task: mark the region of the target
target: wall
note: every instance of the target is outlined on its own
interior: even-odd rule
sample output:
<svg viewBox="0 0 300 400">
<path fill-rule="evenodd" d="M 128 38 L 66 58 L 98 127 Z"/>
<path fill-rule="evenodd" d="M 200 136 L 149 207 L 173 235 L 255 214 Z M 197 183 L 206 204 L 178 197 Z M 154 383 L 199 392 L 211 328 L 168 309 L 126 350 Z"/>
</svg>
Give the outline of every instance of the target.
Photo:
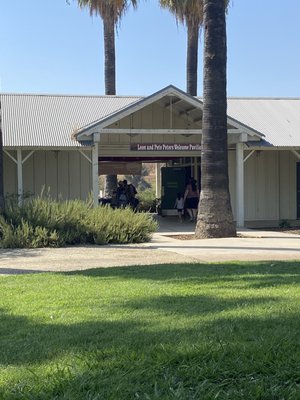
<svg viewBox="0 0 300 400">
<path fill-rule="evenodd" d="M 278 157 L 278 151 L 256 151 L 246 162 L 244 166 L 245 170 L 245 220 L 279 220 L 279 180 Z"/>
<path fill-rule="evenodd" d="M 296 164 L 298 160 L 295 156 L 291 151 L 281 151 L 279 155 L 280 185 L 280 220 L 290 219 L 292 220 L 296 219 Z"/>
<path fill-rule="evenodd" d="M 92 186 L 91 165 L 87 159 L 77 150 L 72 151 L 50 150 L 46 151 L 40 150 L 34 152 L 23 165 L 23 189 L 24 193 L 31 193 L 35 195 L 40 195 L 44 186 L 47 191 L 49 187 L 51 197 L 55 199 L 80 199 L 85 200 L 91 191 Z M 5 194 L 17 193 L 17 165 L 4 153 L 4 190 Z M 25 158 L 29 151 L 22 151 L 22 158 Z M 9 151 L 12 156 L 16 159 L 16 151 Z M 91 151 L 84 152 L 91 158 Z"/>
<path fill-rule="evenodd" d="M 296 221 L 296 158 L 289 150 L 284 151 L 257 151 L 245 162 L 245 216 L 246 226 L 265 225 L 277 225 L 280 220 Z M 43 186 L 50 187 L 50 193 L 53 198 L 72 199 L 86 199 L 92 188 L 91 163 L 77 151 L 46 151 L 38 150 L 23 164 L 23 181 L 24 193 L 29 192 L 37 195 L 41 193 Z M 4 153 L 4 193 L 17 193 L 17 165 Z M 232 207 L 234 215 L 236 214 L 236 151 L 229 150 L 228 158 L 229 164 L 229 183 Z M 23 160 L 30 151 L 23 151 L 22 155 Z M 12 156 L 16 159 L 16 151 L 11 151 Z M 91 150 L 85 153 L 91 158 Z M 244 157 L 250 152 L 245 151 Z"/>
<path fill-rule="evenodd" d="M 171 157 L 175 155 L 180 157 L 183 156 L 182 152 L 170 151 L 156 152 L 138 151 L 130 150 L 130 145 L 141 143 L 173 143 L 180 144 L 184 143 L 199 144 L 201 141 L 201 135 L 191 135 L 187 137 L 177 134 L 136 134 L 132 135 L 124 134 L 107 134 L 101 134 L 99 150 L 99 155 L 106 156 L 152 156 L 156 157 L 163 156 Z M 125 117 L 119 121 L 109 126 L 110 129 L 125 129 L 198 129 L 202 127 L 198 124 L 189 122 L 188 118 L 184 115 L 180 115 L 172 114 L 172 124 L 170 120 L 170 110 L 157 104 L 152 104 L 129 116 Z M 199 151 L 190 151 L 188 156 L 199 156 Z"/>
<path fill-rule="evenodd" d="M 257 151 L 244 163 L 245 191 L 245 216 L 246 226 L 277 226 L 281 220 L 287 220 L 296 221 L 296 157 L 288 150 L 285 151 Z M 229 179 L 231 200 L 234 216 L 236 213 L 236 163 L 235 159 L 236 155 L 235 151 L 229 151 Z M 245 158 L 250 151 L 245 151 L 244 156 Z"/>
</svg>

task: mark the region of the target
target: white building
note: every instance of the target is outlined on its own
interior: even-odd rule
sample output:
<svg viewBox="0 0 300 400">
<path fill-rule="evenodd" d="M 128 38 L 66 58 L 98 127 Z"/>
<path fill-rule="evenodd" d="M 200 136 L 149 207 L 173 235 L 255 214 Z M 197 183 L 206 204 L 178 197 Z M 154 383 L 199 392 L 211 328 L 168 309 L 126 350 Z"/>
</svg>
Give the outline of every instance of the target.
<svg viewBox="0 0 300 400">
<path fill-rule="evenodd" d="M 20 94 L 0 94 L 4 151 L 4 193 L 16 193 L 20 196 L 27 192 L 39 195 L 43 187 L 49 188 L 52 197 L 66 199 L 86 199 L 91 191 L 96 205 L 98 201 L 98 175 L 110 173 L 137 173 L 141 161 L 165 163 L 171 168 L 189 167 L 190 174 L 199 180 L 200 168 L 202 121 L 202 103 L 200 99 L 194 98 L 171 85 L 147 97 L 121 96 L 75 96 Z M 233 211 L 238 226 L 277 226 L 282 219 L 296 225 L 300 217 L 300 99 L 238 98 L 228 98 L 228 144 L 230 189 Z M 157 188 L 165 195 L 164 184 Z M 157 181 L 159 185 L 161 178 L 158 167 Z"/>
</svg>

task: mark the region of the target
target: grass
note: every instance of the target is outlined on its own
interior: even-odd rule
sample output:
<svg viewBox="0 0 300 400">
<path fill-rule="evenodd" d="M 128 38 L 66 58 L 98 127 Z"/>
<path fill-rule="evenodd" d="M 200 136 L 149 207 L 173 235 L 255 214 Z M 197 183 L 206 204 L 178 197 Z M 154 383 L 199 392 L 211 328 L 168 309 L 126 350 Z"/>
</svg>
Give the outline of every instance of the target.
<svg viewBox="0 0 300 400">
<path fill-rule="evenodd" d="M 0 280 L 0 400 L 31 400 L 66 399 L 70 400 L 193 399 L 228 399 L 295 400 L 300 398 L 300 262 L 264 262 L 260 263 L 166 265 L 102 269 L 63 274 L 38 274 L 11 276 L 2 276 Z"/>
</svg>

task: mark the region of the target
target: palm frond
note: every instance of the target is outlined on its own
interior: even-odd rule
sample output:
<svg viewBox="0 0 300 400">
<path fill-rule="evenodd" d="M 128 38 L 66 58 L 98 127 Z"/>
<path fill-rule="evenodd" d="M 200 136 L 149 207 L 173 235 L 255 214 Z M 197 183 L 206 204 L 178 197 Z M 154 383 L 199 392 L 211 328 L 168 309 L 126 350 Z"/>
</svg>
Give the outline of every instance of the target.
<svg viewBox="0 0 300 400">
<path fill-rule="evenodd" d="M 77 0 L 78 6 L 81 8 L 88 8 L 91 16 L 94 15 L 99 15 L 103 20 L 108 18 L 113 20 L 115 24 L 119 21 L 126 12 L 131 4 L 136 9 L 138 0 Z"/>
<path fill-rule="evenodd" d="M 200 28 L 203 23 L 203 0 L 160 0 L 160 5 L 161 7 L 169 10 L 175 17 L 177 22 L 179 22 L 185 25 L 194 26 Z M 226 9 L 227 11 L 230 0 L 225 0 Z"/>
</svg>

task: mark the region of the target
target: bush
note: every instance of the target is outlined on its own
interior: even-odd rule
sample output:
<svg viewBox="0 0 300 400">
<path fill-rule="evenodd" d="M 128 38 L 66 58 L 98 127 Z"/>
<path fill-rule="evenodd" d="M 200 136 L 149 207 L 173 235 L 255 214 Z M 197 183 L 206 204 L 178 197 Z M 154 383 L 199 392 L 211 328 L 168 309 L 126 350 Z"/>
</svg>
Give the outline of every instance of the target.
<svg viewBox="0 0 300 400">
<path fill-rule="evenodd" d="M 154 213 L 156 212 L 157 200 L 156 198 L 154 189 L 150 188 L 138 193 L 140 194 L 138 194 L 137 198 L 139 199 L 139 210 L 142 211 Z"/>
<path fill-rule="evenodd" d="M 150 240 L 152 233 L 157 230 L 157 225 L 149 213 L 134 213 L 130 208 L 114 210 L 107 206 L 92 207 L 92 202 L 74 201 L 58 202 L 40 197 L 28 200 L 20 207 L 15 201 L 8 202 L 4 214 L 0 219 L 0 246 L 6 248 L 21 248 L 54 247 L 77 244 L 98 244 L 119 243 L 119 244 L 144 242 Z"/>
<path fill-rule="evenodd" d="M 279 228 L 283 229 L 287 229 L 291 228 L 291 225 L 288 220 L 281 220 L 279 223 Z"/>
</svg>

